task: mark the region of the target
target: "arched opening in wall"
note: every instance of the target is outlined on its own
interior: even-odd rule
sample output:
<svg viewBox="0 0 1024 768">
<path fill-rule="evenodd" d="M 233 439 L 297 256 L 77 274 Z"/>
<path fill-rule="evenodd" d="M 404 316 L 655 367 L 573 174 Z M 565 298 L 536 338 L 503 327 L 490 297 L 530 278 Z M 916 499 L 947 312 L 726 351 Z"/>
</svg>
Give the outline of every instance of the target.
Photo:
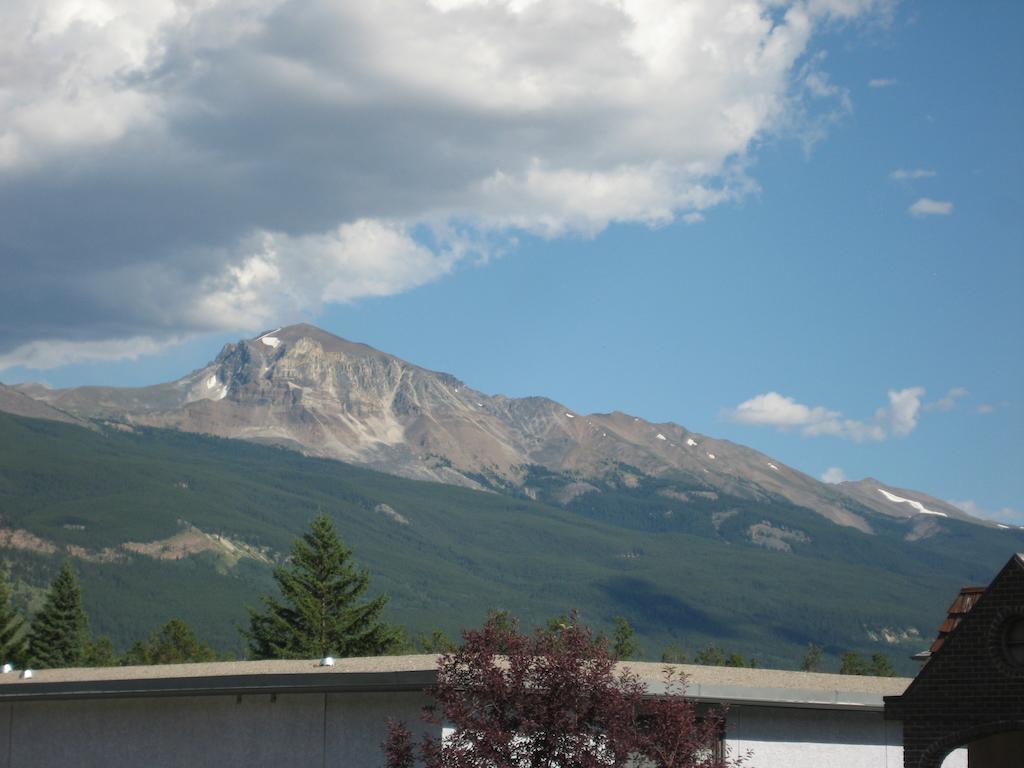
<svg viewBox="0 0 1024 768">
<path fill-rule="evenodd" d="M 991 730 L 985 735 L 980 735 L 968 741 L 962 741 L 950 751 L 940 763 L 941 768 L 1020 768 L 1024 747 L 1024 728 L 992 732 Z"/>
<path fill-rule="evenodd" d="M 968 759 L 968 755 L 966 747 L 961 747 L 955 749 L 947 755 L 941 764 L 941 768 L 969 768 Z"/>
<path fill-rule="evenodd" d="M 968 758 L 967 763 L 967 768 L 1020 768 L 1024 755 L 1024 730 L 1013 730 L 994 734 L 971 741 L 967 745 Z"/>
</svg>

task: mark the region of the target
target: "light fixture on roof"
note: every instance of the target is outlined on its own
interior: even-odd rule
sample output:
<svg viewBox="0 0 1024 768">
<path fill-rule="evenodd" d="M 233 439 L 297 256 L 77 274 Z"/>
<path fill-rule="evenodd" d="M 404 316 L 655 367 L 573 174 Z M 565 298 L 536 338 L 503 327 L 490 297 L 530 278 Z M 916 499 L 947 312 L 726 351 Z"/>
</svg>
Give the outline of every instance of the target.
<svg viewBox="0 0 1024 768">
<path fill-rule="evenodd" d="M 3 674 L 7 674 L 12 673 L 14 669 L 13 665 L 9 663 L 5 663 L 0 670 Z"/>
<path fill-rule="evenodd" d="M 326 656 L 321 659 L 318 666 L 325 667 L 331 667 L 335 665 L 335 659 L 331 656 Z"/>
<path fill-rule="evenodd" d="M 33 670 L 29 669 L 22 670 L 20 677 L 23 679 L 29 679 L 33 677 Z"/>
</svg>

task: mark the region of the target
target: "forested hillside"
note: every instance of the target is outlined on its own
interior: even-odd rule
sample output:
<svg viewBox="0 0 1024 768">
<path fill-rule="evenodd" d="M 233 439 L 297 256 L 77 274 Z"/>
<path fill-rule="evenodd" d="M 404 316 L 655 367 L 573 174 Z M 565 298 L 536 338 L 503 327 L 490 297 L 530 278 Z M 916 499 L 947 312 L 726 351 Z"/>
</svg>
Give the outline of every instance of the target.
<svg viewBox="0 0 1024 768">
<path fill-rule="evenodd" d="M 634 625 L 644 656 L 656 659 L 670 643 L 694 651 L 712 641 L 758 659 L 762 665 L 795 666 L 810 641 L 822 646 L 833 658 L 846 649 L 887 652 L 903 672 L 914 668 L 904 657 L 925 646 L 960 584 L 986 582 L 1015 549 L 1024 548 L 1020 534 L 949 520 L 947 533 L 907 542 L 897 521 L 871 518 L 876 536 L 836 525 L 779 499 L 759 505 L 727 498 L 672 498 L 654 480 L 570 500 L 566 508 L 522 498 L 400 478 L 280 449 L 171 431 L 104 427 L 98 430 L 0 414 L 0 552 L 23 604 L 53 577 L 63 558 L 71 557 L 80 575 L 93 633 L 110 635 L 121 649 L 175 616 L 184 619 L 221 651 L 242 648 L 236 628 L 246 622 L 245 606 L 272 588 L 271 569 L 319 510 L 331 516 L 358 561 L 373 571 L 372 591 L 391 595 L 386 617 L 415 635 L 439 627 L 454 636 L 461 627 L 480 625 L 490 609 L 507 609 L 532 625 L 575 608 L 590 626 L 608 631 L 617 615 Z M 534 478 L 543 498 L 543 476 Z"/>
</svg>

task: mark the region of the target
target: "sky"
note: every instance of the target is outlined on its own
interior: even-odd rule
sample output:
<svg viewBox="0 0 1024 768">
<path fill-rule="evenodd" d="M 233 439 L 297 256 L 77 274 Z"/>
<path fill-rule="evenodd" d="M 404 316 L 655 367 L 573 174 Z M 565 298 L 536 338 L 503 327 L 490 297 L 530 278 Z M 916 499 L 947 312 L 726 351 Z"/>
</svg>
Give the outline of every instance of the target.
<svg viewBox="0 0 1024 768">
<path fill-rule="evenodd" d="M 459 378 L 487 393 L 549 396 L 580 412 L 620 410 L 746 444 L 828 482 L 869 476 L 957 503 L 977 515 L 1024 523 L 1024 3 L 863 0 L 398 0 L 353 4 L 306 0 L 7 0 L 0 16 L 0 382 L 139 385 L 174 379 L 214 358 L 222 343 L 301 320 Z"/>
</svg>

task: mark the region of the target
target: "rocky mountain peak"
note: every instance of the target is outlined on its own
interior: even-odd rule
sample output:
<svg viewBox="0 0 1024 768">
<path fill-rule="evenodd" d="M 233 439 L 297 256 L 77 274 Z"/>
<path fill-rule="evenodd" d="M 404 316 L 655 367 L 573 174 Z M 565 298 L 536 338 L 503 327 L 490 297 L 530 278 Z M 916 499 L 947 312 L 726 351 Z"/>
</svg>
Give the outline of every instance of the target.
<svg viewBox="0 0 1024 768">
<path fill-rule="evenodd" d="M 145 388 L 88 387 L 23 393 L 76 416 L 171 428 L 283 445 L 314 455 L 335 458 L 410 477 L 471 486 L 518 487 L 525 493 L 531 466 L 557 474 L 580 492 L 593 492 L 601 482 L 633 487 L 645 476 L 678 484 L 677 494 L 720 494 L 756 502 L 779 498 L 814 511 L 839 524 L 871 532 L 870 512 L 901 519 L 920 517 L 937 526 L 946 518 L 968 517 L 936 499 L 869 480 L 830 486 L 745 446 L 694 433 L 675 423 L 653 423 L 627 413 L 583 414 L 545 397 L 513 398 L 476 391 L 452 375 L 430 371 L 366 345 L 341 338 L 312 325 L 300 324 L 272 329 L 225 346 L 213 362 L 175 382 Z"/>
</svg>

